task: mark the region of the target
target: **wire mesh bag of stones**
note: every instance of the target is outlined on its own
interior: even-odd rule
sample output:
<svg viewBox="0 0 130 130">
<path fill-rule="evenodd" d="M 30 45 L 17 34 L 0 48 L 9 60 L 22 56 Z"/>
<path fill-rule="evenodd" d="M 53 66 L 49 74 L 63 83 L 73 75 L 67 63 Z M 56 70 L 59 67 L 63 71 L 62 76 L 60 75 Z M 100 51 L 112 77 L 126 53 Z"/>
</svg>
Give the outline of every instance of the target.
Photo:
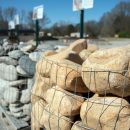
<svg viewBox="0 0 130 130">
<path fill-rule="evenodd" d="M 57 56 L 57 60 L 51 60 L 44 58 L 38 61 L 36 67 L 35 82 L 32 91 L 32 112 L 31 116 L 32 120 L 32 130 L 38 130 L 42 129 L 49 130 L 129 130 L 130 126 L 130 110 L 129 103 L 130 87 L 129 70 L 116 70 L 118 69 L 109 70 L 109 65 L 104 69 L 100 69 L 98 62 L 91 64 L 90 68 L 90 62 L 88 62 L 89 58 L 81 65 L 77 64 L 65 59 L 59 60 Z M 115 67 L 118 68 L 118 66 Z"/>
<path fill-rule="evenodd" d="M 11 129 L 11 130 L 24 128 L 30 126 L 31 116 L 31 91 L 34 81 L 35 66 L 36 62 L 32 60 L 29 56 L 30 53 L 26 52 L 28 48 L 29 45 L 24 43 L 19 44 L 11 43 L 8 40 L 4 39 L 3 42 L 0 42 L 0 130 L 7 130 Z M 26 50 L 21 50 L 26 47 L 27 48 Z M 9 127 L 5 128 L 4 129 L 4 125 Z M 11 128 L 10 126 L 6 124 L 11 124 Z M 6 118 L 8 120 L 5 120 L 5 116 Z M 1 115 L 4 114 L 4 116 Z"/>
</svg>

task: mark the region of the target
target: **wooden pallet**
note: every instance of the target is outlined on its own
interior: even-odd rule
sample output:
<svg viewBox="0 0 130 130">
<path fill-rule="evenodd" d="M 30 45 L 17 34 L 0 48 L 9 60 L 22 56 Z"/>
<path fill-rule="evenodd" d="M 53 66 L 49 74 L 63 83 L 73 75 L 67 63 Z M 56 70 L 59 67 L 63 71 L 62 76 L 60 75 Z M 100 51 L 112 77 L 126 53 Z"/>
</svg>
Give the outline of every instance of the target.
<svg viewBox="0 0 130 130">
<path fill-rule="evenodd" d="M 0 130 L 31 130 L 31 129 L 28 125 L 28 123 L 20 119 L 18 119 L 12 116 L 7 114 L 5 110 L 0 106 Z"/>
</svg>

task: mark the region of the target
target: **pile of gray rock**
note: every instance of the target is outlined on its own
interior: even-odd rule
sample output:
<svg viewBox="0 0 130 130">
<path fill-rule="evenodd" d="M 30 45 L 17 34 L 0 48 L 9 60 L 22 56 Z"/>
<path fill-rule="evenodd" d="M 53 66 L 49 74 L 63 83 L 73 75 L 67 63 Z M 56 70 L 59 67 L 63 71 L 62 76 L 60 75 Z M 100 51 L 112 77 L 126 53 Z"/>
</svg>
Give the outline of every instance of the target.
<svg viewBox="0 0 130 130">
<path fill-rule="evenodd" d="M 34 80 L 33 78 L 35 73 L 35 68 L 36 62 L 40 57 L 41 52 L 32 52 L 35 50 L 36 46 L 36 45 L 35 41 L 29 41 L 26 43 L 20 42 L 19 44 L 13 43 L 11 43 L 7 40 L 5 39 L 0 42 L 0 104 L 8 113 L 8 114 L 12 115 L 17 118 L 19 118 L 25 121 L 30 121 L 31 115 L 30 117 L 31 111 L 31 91 Z"/>
</svg>

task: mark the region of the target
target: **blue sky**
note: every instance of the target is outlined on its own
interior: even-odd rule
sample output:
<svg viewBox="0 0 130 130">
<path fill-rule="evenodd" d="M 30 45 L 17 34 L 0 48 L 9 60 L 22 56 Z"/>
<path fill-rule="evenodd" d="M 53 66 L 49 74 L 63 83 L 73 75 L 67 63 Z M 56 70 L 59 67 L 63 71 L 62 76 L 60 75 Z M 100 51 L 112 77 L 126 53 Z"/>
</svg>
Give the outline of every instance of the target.
<svg viewBox="0 0 130 130">
<path fill-rule="evenodd" d="M 56 22 L 63 21 L 69 22 L 72 23 L 77 23 L 79 22 L 79 18 L 80 14 L 78 11 L 74 12 L 72 10 L 72 0 L 0 0 L 0 6 L 3 8 L 10 6 L 12 6 L 16 7 L 19 11 L 23 9 L 27 11 L 29 11 L 33 10 L 33 7 L 43 4 L 44 6 L 44 11 L 48 17 L 49 17 L 51 21 L 50 25 L 51 25 Z M 104 13 L 111 10 L 115 5 L 121 1 L 130 1 L 128 0 L 94 0 L 94 8 L 92 9 L 85 10 L 85 21 L 92 20 L 96 20 L 98 21 Z"/>
</svg>

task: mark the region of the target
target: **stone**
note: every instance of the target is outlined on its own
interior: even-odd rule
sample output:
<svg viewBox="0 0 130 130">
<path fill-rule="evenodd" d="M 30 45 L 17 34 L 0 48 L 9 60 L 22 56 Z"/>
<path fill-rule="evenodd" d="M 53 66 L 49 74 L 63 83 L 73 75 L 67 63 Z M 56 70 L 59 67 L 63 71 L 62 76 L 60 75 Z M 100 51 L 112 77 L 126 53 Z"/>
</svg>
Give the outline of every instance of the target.
<svg viewBox="0 0 130 130">
<path fill-rule="evenodd" d="M 21 44 L 19 45 L 19 49 L 24 52 L 30 52 L 36 49 L 36 42 L 32 40 L 31 40 L 26 43 Z"/>
<path fill-rule="evenodd" d="M 33 103 L 39 100 L 40 98 L 44 100 L 46 96 L 46 93 L 49 88 L 51 88 L 52 85 L 50 83 L 50 79 L 48 78 L 43 77 L 38 73 L 36 73 L 35 80 L 35 82 L 32 89 L 32 96 L 31 94 L 32 98 L 31 99 L 32 103 Z"/>
<path fill-rule="evenodd" d="M 74 51 L 79 54 L 83 49 L 87 49 L 87 40 L 83 39 L 79 39 L 79 40 L 74 41 L 76 42 L 71 43 L 68 49 L 69 51 L 71 51 L 69 50 Z"/>
<path fill-rule="evenodd" d="M 52 67 L 50 71 L 50 78 L 51 82 L 53 85 L 57 85 L 62 88 L 66 90 L 72 91 L 75 92 L 81 92 L 85 93 L 89 91 L 88 90 L 83 81 L 81 75 L 81 66 L 75 63 L 70 63 L 72 62 L 64 60 L 58 63 L 54 63 L 53 62 Z"/>
<path fill-rule="evenodd" d="M 15 50 L 19 49 L 18 48 L 18 45 L 16 44 L 10 44 L 6 46 L 4 46 L 5 53 L 6 52 L 8 55 L 8 52 Z"/>
<path fill-rule="evenodd" d="M 17 60 L 15 60 L 7 56 L 3 56 L 1 57 L 0 58 L 0 63 L 4 63 L 8 65 L 14 65 L 14 66 L 18 64 Z"/>
<path fill-rule="evenodd" d="M 14 107 L 9 105 L 9 109 L 11 113 L 17 113 L 22 112 L 23 108 L 22 110 L 22 107 Z"/>
<path fill-rule="evenodd" d="M 10 57 L 17 60 L 18 59 L 24 54 L 22 51 L 18 50 L 13 50 L 15 51 L 11 51 L 8 53 L 9 57 Z"/>
<path fill-rule="evenodd" d="M 58 53 L 53 50 L 47 50 L 45 51 L 44 52 L 42 57 L 50 56 Z"/>
<path fill-rule="evenodd" d="M 70 118 L 63 116 L 57 113 L 57 114 L 53 112 L 55 111 L 50 111 L 49 108 L 50 108 L 48 104 L 44 109 L 43 111 L 42 109 L 42 115 L 40 120 L 40 124 L 46 128 L 44 129 L 51 130 L 59 130 L 57 129 L 64 130 L 71 130 L 72 122 L 71 124 L 72 120 Z"/>
<path fill-rule="evenodd" d="M 80 121 L 76 121 L 72 127 L 71 130 L 93 130 L 87 127 Z"/>
<path fill-rule="evenodd" d="M 31 90 L 29 89 L 24 89 L 26 90 L 22 90 L 22 94 L 20 100 L 21 103 L 26 104 L 30 102 L 31 102 Z"/>
<path fill-rule="evenodd" d="M 41 128 L 43 128 L 44 125 L 42 124 L 41 126 L 40 122 L 44 108 L 47 104 L 44 102 L 45 101 L 41 99 L 39 100 L 32 105 L 31 118 L 31 124 L 32 128 L 31 126 L 32 130 L 37 130 Z"/>
<path fill-rule="evenodd" d="M 29 57 L 25 55 L 26 56 L 22 56 L 19 60 L 19 64 L 21 68 L 31 76 L 33 76 L 35 73 L 35 68 L 36 62 L 32 61 Z"/>
<path fill-rule="evenodd" d="M 115 97 L 97 97 L 95 98 L 91 98 L 87 100 L 83 103 L 81 107 L 80 116 L 82 120 L 83 124 L 84 124 L 89 127 L 93 129 L 102 130 L 113 130 L 111 129 L 120 130 L 129 130 L 130 126 L 130 118 L 129 116 L 130 112 L 129 103 L 125 100 L 121 98 Z"/>
<path fill-rule="evenodd" d="M 31 117 L 29 116 L 24 116 L 26 117 L 23 117 L 20 119 L 27 122 L 31 120 Z"/>
<path fill-rule="evenodd" d="M 27 81 L 27 88 L 31 90 L 32 90 L 34 83 L 34 78 L 28 78 Z"/>
<path fill-rule="evenodd" d="M 22 80 L 11 81 L 9 82 L 9 86 L 14 87 L 18 87 L 19 85 L 19 87 L 23 85 L 26 85 L 27 84 L 27 80 L 25 79 L 20 79 Z"/>
<path fill-rule="evenodd" d="M 4 107 L 8 107 L 9 105 L 9 103 L 4 100 L 5 99 L 0 98 L 0 105 Z"/>
<path fill-rule="evenodd" d="M 118 48 L 104 49 L 96 51 L 89 56 L 83 64 L 82 67 L 82 76 L 83 80 L 86 85 L 92 92 L 100 94 L 111 93 L 115 95 L 123 97 L 130 96 L 130 79 L 127 72 L 128 70 L 128 65 L 130 57 L 130 47 L 128 48 L 124 47 L 120 47 Z M 124 88 L 124 93 L 123 91 Z"/>
<path fill-rule="evenodd" d="M 0 56 L 3 56 L 5 52 L 3 47 L 0 45 Z"/>
<path fill-rule="evenodd" d="M 3 63 L 1 63 L 0 66 L 0 70 L 1 74 L 0 72 L 0 78 L 8 81 L 12 81 L 17 80 L 18 76 L 16 70 L 16 68 L 12 65 L 7 65 Z"/>
<path fill-rule="evenodd" d="M 36 48 L 32 45 L 29 45 L 25 44 L 27 45 L 19 49 L 24 52 L 29 52 L 35 49 Z"/>
<path fill-rule="evenodd" d="M 82 104 L 84 101 L 84 99 L 80 96 L 76 96 L 78 95 L 73 94 L 62 89 L 57 86 L 54 87 L 47 90 L 46 99 L 47 103 L 50 104 L 50 111 L 53 111 L 58 113 L 64 116 L 70 116 L 68 117 L 72 116 L 79 115 L 80 111 L 80 108 Z"/>
<path fill-rule="evenodd" d="M 89 50 L 87 51 L 92 53 L 96 51 L 97 49 L 98 51 L 98 48 L 96 44 L 88 44 L 87 50 Z"/>
<path fill-rule="evenodd" d="M 84 39 L 79 39 L 81 40 L 77 40 L 71 44 L 70 45 L 68 48 L 54 55 L 53 55 L 46 57 L 48 59 L 52 61 L 57 61 L 55 62 L 65 59 L 67 59 L 76 63 L 79 63 L 79 58 L 80 58 L 78 54 L 84 49 L 87 49 L 87 41 Z M 73 51 L 73 56 L 75 56 L 74 61 L 73 60 L 72 53 Z M 76 57 L 77 55 L 77 59 Z"/>
<path fill-rule="evenodd" d="M 0 80 L 0 98 L 1 100 L 4 96 L 4 91 L 8 89 L 9 87 L 9 81 L 8 81 L 1 79 Z"/>
<path fill-rule="evenodd" d="M 5 89 L 4 96 L 4 100 L 9 103 L 14 103 L 18 101 L 19 99 L 19 90 L 15 88 L 11 87 L 9 88 L 6 90 Z"/>
<path fill-rule="evenodd" d="M 90 52 L 86 49 L 82 50 L 79 54 L 79 55 L 83 60 L 84 61 L 93 53 Z"/>
<path fill-rule="evenodd" d="M 29 57 L 31 60 L 36 62 L 37 61 L 42 57 L 42 53 L 44 52 L 33 52 L 29 54 Z"/>
<path fill-rule="evenodd" d="M 23 107 L 23 113 L 26 115 L 31 116 L 31 109 L 32 107 L 30 102 L 29 104 L 25 104 Z"/>
<path fill-rule="evenodd" d="M 19 73 L 21 75 L 26 77 L 27 76 L 28 77 L 29 76 L 28 73 L 23 70 L 20 66 L 19 64 L 16 68 L 18 74 Z"/>
<path fill-rule="evenodd" d="M 11 113 L 14 117 L 19 118 L 21 118 L 25 116 L 22 111 L 21 112 L 13 113 Z"/>
</svg>

